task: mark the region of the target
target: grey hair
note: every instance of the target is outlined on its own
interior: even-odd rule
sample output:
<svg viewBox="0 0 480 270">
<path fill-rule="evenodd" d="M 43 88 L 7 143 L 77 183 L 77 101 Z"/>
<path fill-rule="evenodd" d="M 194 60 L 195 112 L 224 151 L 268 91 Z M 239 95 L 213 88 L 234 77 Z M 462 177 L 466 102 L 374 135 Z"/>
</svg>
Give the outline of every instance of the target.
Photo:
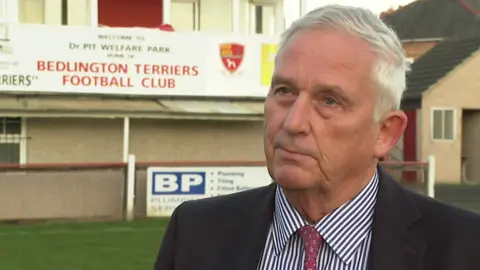
<svg viewBox="0 0 480 270">
<path fill-rule="evenodd" d="M 400 109 L 401 100 L 406 87 L 406 75 L 410 68 L 410 63 L 408 62 L 397 34 L 376 15 L 367 9 L 356 7 L 337 5 L 327 5 L 311 11 L 307 14 L 296 21 L 282 34 L 279 46 L 279 52 L 292 36 L 299 31 L 306 29 L 319 28 L 323 27 L 345 31 L 350 34 L 361 38 L 369 44 L 372 50 L 377 56 L 372 73 L 374 82 L 379 88 L 378 100 L 374 110 L 374 120 L 378 121 L 387 113 Z"/>
</svg>

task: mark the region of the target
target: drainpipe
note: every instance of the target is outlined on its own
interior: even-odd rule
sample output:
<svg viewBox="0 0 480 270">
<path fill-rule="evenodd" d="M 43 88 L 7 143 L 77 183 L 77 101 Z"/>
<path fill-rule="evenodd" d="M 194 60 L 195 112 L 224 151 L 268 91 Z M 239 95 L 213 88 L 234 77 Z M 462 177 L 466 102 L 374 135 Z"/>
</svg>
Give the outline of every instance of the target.
<svg viewBox="0 0 480 270">
<path fill-rule="evenodd" d="M 122 158 L 123 162 L 128 162 L 128 158 L 130 150 L 129 147 L 130 123 L 130 118 L 128 117 L 124 117 L 124 121 L 123 128 L 124 126 L 123 135 L 123 156 Z"/>
<path fill-rule="evenodd" d="M 232 9 L 231 20 L 232 18 L 231 25 L 231 30 L 233 33 L 237 33 L 240 32 L 240 0 L 232 0 Z"/>
<path fill-rule="evenodd" d="M 91 27 L 97 27 L 99 26 L 98 21 L 98 1 L 100 0 L 90 0 L 90 19 L 89 17 Z"/>
<path fill-rule="evenodd" d="M 163 0 L 162 3 L 162 24 L 171 24 L 171 0 Z"/>
</svg>

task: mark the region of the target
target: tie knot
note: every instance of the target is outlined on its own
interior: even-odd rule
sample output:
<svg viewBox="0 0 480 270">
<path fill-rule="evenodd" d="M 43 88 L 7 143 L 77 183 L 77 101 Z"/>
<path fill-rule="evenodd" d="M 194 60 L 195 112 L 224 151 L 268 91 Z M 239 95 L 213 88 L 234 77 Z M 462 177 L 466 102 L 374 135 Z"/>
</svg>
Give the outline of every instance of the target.
<svg viewBox="0 0 480 270">
<path fill-rule="evenodd" d="M 304 226 L 299 229 L 299 234 L 304 241 L 311 239 L 320 239 L 321 237 L 320 235 L 314 226 L 308 225 Z"/>
<path fill-rule="evenodd" d="M 318 252 L 319 249 L 322 242 L 322 238 L 321 236 L 314 226 L 309 225 L 301 227 L 298 232 L 300 236 L 303 240 L 305 248 L 305 250 L 312 250 L 312 249 L 317 252 Z"/>
</svg>

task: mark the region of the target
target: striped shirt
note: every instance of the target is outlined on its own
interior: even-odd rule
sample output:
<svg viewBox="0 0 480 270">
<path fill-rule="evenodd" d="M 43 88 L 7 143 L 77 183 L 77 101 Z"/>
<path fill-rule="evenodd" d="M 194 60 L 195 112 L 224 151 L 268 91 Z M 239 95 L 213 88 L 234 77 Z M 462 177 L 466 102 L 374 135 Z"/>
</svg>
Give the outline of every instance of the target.
<svg viewBox="0 0 480 270">
<path fill-rule="evenodd" d="M 356 197 L 330 213 L 314 226 L 324 239 L 317 261 L 318 270 L 363 270 L 367 269 L 367 262 L 371 239 L 371 228 L 378 187 L 378 176 L 376 171 L 374 176 L 367 186 Z M 287 200 L 281 188 L 277 186 L 275 202 L 275 212 L 262 256 L 257 270 L 302 270 L 304 257 L 303 241 L 295 231 L 308 224 L 299 213 Z"/>
</svg>

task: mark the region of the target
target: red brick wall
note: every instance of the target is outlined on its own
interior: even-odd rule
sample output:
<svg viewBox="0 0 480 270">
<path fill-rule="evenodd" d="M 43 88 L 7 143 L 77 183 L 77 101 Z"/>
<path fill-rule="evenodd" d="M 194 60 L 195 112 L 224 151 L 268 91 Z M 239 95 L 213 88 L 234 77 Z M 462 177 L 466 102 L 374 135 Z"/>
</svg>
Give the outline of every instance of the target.
<svg viewBox="0 0 480 270">
<path fill-rule="evenodd" d="M 114 27 L 147 27 L 152 28 L 157 27 L 162 24 L 162 0 L 98 0 L 98 10 L 99 24 Z"/>
</svg>

